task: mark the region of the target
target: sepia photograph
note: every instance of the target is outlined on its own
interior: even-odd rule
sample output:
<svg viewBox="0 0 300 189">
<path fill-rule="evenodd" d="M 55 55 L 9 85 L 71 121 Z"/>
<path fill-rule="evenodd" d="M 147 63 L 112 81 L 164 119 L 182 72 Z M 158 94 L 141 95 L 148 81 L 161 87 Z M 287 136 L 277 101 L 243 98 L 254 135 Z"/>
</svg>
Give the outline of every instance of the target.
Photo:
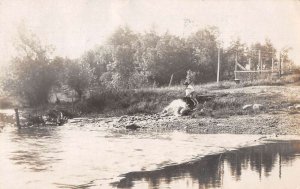
<svg viewBox="0 0 300 189">
<path fill-rule="evenodd" d="M 300 189 L 299 177 L 300 173 L 300 0 L 0 0 L 0 189 L 242 189 Z"/>
</svg>

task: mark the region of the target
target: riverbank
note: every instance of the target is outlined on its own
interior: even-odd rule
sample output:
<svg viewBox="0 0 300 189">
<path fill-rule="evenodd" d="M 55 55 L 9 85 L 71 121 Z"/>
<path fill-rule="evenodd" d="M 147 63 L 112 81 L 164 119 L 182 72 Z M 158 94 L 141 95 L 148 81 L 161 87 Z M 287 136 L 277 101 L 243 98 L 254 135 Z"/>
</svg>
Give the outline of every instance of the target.
<svg viewBox="0 0 300 189">
<path fill-rule="evenodd" d="M 279 114 L 266 114 L 250 115 L 232 116 L 225 118 L 220 118 L 206 117 L 198 118 L 184 117 L 168 116 L 162 117 L 158 115 L 134 116 L 127 116 L 104 118 L 77 118 L 69 120 L 69 123 L 77 125 L 81 125 L 90 124 L 123 132 L 131 132 L 135 131 L 142 132 L 159 132 L 180 131 L 197 134 L 219 134 L 223 133 L 232 134 L 248 134 L 271 135 L 300 135 L 300 118 L 299 114 L 277 113 Z"/>
<path fill-rule="evenodd" d="M 133 131 L 138 130 L 143 132 L 154 131 L 164 132 L 177 130 L 191 133 L 208 134 L 226 133 L 233 134 L 264 134 L 268 135 L 272 134 L 277 135 L 300 135 L 300 112 L 299 108 L 300 98 L 300 86 L 292 85 L 287 86 L 253 86 L 240 88 L 220 89 L 213 90 L 206 94 L 216 96 L 213 100 L 206 103 L 205 107 L 201 107 L 188 116 L 169 116 L 157 113 L 153 114 L 126 115 L 120 116 L 108 117 L 97 114 L 91 115 L 86 118 L 77 118 L 68 122 L 84 124 L 89 123 L 95 124 L 101 127 L 109 127 L 109 128 L 127 131 Z M 254 110 L 253 107 L 242 109 L 246 105 L 252 105 L 259 104 L 261 108 Z"/>
<path fill-rule="evenodd" d="M 66 104 L 50 105 L 36 109 L 27 109 L 20 111 L 25 118 L 27 114 L 41 117 L 51 110 L 55 109 L 69 118 L 69 123 L 78 123 L 81 125 L 92 123 L 98 126 L 127 131 L 132 131 L 139 130 L 143 132 L 152 131 L 160 131 L 160 132 L 177 130 L 191 133 L 212 134 L 220 133 L 241 134 L 253 134 L 300 135 L 300 100 L 300 86 L 293 84 L 278 86 L 253 86 L 243 87 L 235 85 L 232 83 L 221 83 L 221 85 L 215 85 L 195 86 L 197 94 L 213 97 L 207 100 L 205 104 L 201 103 L 189 116 L 169 116 L 161 114 L 162 109 L 166 106 L 173 100 L 182 96 L 180 87 L 148 89 L 144 89 L 132 91 L 132 94 L 123 92 L 116 94 L 110 98 L 106 95 L 109 101 L 105 101 L 105 107 L 103 101 L 99 101 L 98 111 L 92 108 L 97 107 L 97 103 L 93 103 L 93 107 L 89 107 L 91 111 L 75 112 L 71 104 Z M 81 104 L 85 104 L 81 109 L 94 101 L 92 98 L 86 101 L 77 103 L 74 107 L 78 110 Z M 252 105 L 257 104 L 256 108 Z"/>
</svg>

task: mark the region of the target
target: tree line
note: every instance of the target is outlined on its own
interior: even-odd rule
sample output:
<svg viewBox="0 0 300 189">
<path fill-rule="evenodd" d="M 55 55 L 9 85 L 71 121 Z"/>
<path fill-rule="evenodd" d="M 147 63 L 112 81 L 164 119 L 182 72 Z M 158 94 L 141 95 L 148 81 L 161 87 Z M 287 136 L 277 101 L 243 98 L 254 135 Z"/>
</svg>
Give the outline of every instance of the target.
<svg viewBox="0 0 300 189">
<path fill-rule="evenodd" d="M 258 42 L 249 46 L 238 39 L 232 40 L 228 48 L 222 48 L 222 44 L 219 40 L 219 35 L 218 28 L 212 27 L 201 29 L 185 38 L 174 35 L 167 32 L 161 35 L 157 34 L 154 30 L 143 33 L 136 33 L 127 27 L 119 27 L 109 38 L 106 43 L 93 49 L 86 51 L 79 59 L 71 59 L 67 57 L 53 57 L 53 47 L 42 44 L 37 36 L 28 31 L 20 31 L 16 44 L 16 48 L 18 53 L 12 60 L 10 68 L 2 82 L 2 88 L 23 99 L 31 105 L 36 105 L 46 103 L 51 89 L 66 85 L 75 90 L 80 99 L 86 90 L 92 87 L 96 87 L 101 90 L 122 89 L 132 89 L 153 86 L 163 86 L 171 84 L 179 84 L 188 79 L 195 84 L 215 81 L 217 73 L 218 48 L 221 48 L 221 67 L 220 76 L 221 80 L 229 80 L 234 78 L 234 69 L 236 58 L 239 63 L 245 66 L 251 58 L 252 71 L 258 69 L 258 49 L 264 62 L 264 69 L 269 69 L 272 64 L 272 60 L 278 62 L 276 55 L 277 51 L 270 40 L 266 39 L 264 43 Z M 286 62 L 292 63 L 288 56 L 288 48 L 282 54 L 282 58 Z"/>
</svg>

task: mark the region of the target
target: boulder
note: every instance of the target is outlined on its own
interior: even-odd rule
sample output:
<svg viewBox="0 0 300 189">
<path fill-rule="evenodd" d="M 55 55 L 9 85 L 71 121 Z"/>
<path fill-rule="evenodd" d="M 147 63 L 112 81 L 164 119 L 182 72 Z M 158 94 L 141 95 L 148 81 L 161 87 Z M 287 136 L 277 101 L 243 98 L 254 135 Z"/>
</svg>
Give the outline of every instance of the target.
<svg viewBox="0 0 300 189">
<path fill-rule="evenodd" d="M 264 106 L 261 104 L 253 104 L 253 109 L 254 111 L 258 111 L 264 109 Z"/>
<path fill-rule="evenodd" d="M 136 130 L 140 128 L 141 128 L 141 127 L 133 123 L 134 124 L 131 124 L 124 127 L 127 129 L 132 130 Z"/>
<path fill-rule="evenodd" d="M 164 115 L 173 115 L 177 116 L 182 115 L 182 113 L 186 112 L 187 109 L 189 109 L 189 107 L 187 103 L 183 100 L 182 99 L 178 99 L 173 101 L 166 107 L 165 107 L 162 113 Z"/>
</svg>

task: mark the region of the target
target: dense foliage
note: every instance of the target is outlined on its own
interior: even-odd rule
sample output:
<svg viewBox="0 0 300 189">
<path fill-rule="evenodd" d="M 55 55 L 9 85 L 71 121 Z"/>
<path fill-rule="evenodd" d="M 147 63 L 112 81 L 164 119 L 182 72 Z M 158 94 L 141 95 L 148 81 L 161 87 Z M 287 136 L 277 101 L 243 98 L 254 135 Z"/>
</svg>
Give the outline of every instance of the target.
<svg viewBox="0 0 300 189">
<path fill-rule="evenodd" d="M 167 33 L 160 35 L 154 31 L 150 31 L 142 34 L 133 32 L 127 27 L 120 27 L 111 35 L 106 44 L 84 52 L 80 58 L 75 60 L 59 57 L 52 58 L 52 48 L 48 46 L 43 46 L 37 37 L 28 31 L 20 31 L 16 47 L 18 54 L 12 61 L 10 72 L 5 76 L 6 78 L 3 84 L 5 90 L 8 91 L 24 100 L 30 105 L 36 105 L 46 103 L 50 92 L 53 88 L 65 85 L 74 90 L 78 95 L 80 99 L 87 89 L 96 88 L 100 90 L 132 89 L 150 86 L 163 86 L 173 84 L 180 84 L 186 79 L 194 83 L 201 83 L 215 81 L 217 72 L 218 48 L 221 48 L 221 63 L 220 76 L 221 80 L 229 80 L 234 78 L 234 69 L 236 60 L 244 66 L 251 61 L 251 69 L 255 70 L 259 68 L 258 60 L 259 52 L 265 69 L 270 69 L 272 64 L 272 58 L 275 63 L 279 61 L 276 55 L 276 50 L 269 39 L 262 43 L 258 43 L 248 46 L 239 39 L 233 40 L 228 48 L 222 48 L 217 28 L 211 27 L 200 30 L 184 38 Z M 288 49 L 283 49 L 281 58 L 286 62 L 292 63 L 288 56 Z"/>
</svg>

